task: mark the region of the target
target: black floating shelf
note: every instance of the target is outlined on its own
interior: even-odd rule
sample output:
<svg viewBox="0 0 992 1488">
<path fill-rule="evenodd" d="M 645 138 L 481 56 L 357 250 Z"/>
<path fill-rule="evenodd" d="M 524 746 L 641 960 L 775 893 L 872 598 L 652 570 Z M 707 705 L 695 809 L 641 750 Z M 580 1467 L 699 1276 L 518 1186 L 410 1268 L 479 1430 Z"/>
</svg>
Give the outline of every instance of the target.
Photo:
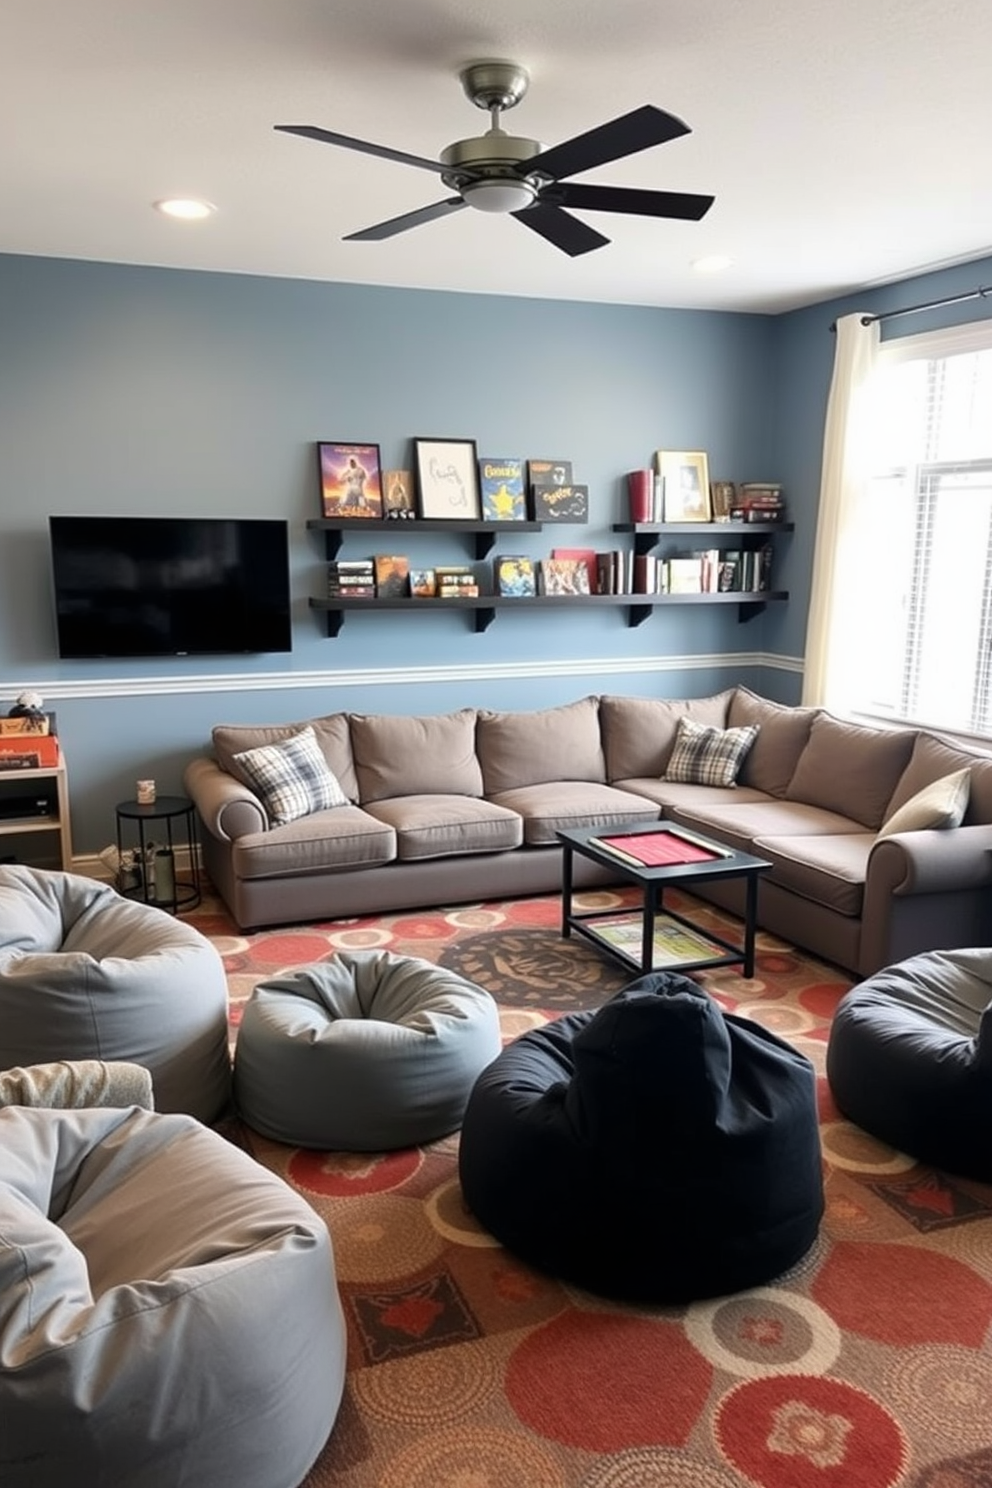
<svg viewBox="0 0 992 1488">
<path fill-rule="evenodd" d="M 659 607 L 671 605 L 700 604 L 712 605 L 737 604 L 739 621 L 747 621 L 763 611 L 767 603 L 785 601 L 790 596 L 784 591 L 738 592 L 725 593 L 578 595 L 500 596 L 484 595 L 450 599 L 402 597 L 380 599 L 373 597 L 353 599 L 339 598 L 310 598 L 309 605 L 313 610 L 326 613 L 327 636 L 334 638 L 340 633 L 346 611 L 376 613 L 390 611 L 403 611 L 421 614 L 460 610 L 473 613 L 476 633 L 487 630 L 494 620 L 496 609 L 514 610 L 537 608 L 593 607 L 626 608 L 629 628 L 639 626 Z"/>
<path fill-rule="evenodd" d="M 404 519 L 319 518 L 307 521 L 308 529 L 324 533 L 327 560 L 333 560 L 338 554 L 345 534 L 366 534 L 375 541 L 380 550 L 384 550 L 383 540 L 388 533 L 390 547 L 394 549 L 402 533 L 430 533 L 438 536 L 453 533 L 474 535 L 475 558 L 481 560 L 491 552 L 497 536 L 504 533 L 540 532 L 543 524 L 536 521 L 481 522 L 477 520 L 416 518 Z"/>
<path fill-rule="evenodd" d="M 717 540 L 718 546 L 746 545 L 747 538 L 794 532 L 794 522 L 674 523 L 613 523 L 612 531 L 633 534 L 635 552 L 639 554 L 649 553 L 663 538 L 672 539 L 703 537 Z"/>
</svg>

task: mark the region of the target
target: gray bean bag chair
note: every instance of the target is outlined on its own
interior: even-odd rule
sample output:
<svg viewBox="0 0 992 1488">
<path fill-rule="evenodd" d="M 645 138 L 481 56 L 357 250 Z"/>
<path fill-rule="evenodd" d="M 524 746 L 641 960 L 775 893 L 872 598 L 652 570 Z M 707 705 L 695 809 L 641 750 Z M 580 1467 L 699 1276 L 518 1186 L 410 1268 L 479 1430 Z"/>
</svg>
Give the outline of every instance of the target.
<svg viewBox="0 0 992 1488">
<path fill-rule="evenodd" d="M 925 952 L 879 971 L 844 995 L 833 1018 L 827 1050 L 827 1077 L 837 1105 L 846 1117 L 876 1137 L 923 1162 L 984 1182 L 992 1182 L 992 950 L 983 948 Z"/>
<path fill-rule="evenodd" d="M 639 978 L 596 1011 L 575 1013 L 525 1034 L 508 1047 L 477 1081 L 462 1125 L 459 1164 L 464 1201 L 482 1225 L 505 1246 L 539 1269 L 605 1296 L 640 1302 L 679 1303 L 749 1288 L 774 1278 L 801 1259 L 816 1239 L 824 1201 L 813 1066 L 802 1055 L 752 1021 L 722 1012 L 698 985 L 683 975 L 658 973 Z"/>
<path fill-rule="evenodd" d="M 501 1051 L 497 1005 L 488 993 L 454 973 L 424 960 L 380 951 L 346 954 L 258 984 L 244 1012 L 234 1053 L 234 1099 L 244 1119 L 261 1134 L 292 1145 L 323 1149 L 366 1151 L 390 1150 L 430 1142 L 458 1128 L 475 1078 Z"/>
<path fill-rule="evenodd" d="M 201 933 L 157 908 L 123 898 L 111 887 L 86 877 L 13 865 L 0 867 L 0 1068 L 89 1059 L 142 1064 L 152 1075 L 155 1105 L 160 1112 L 186 1112 L 206 1122 L 215 1120 L 229 1103 L 231 1081 L 225 972 L 217 951 Z"/>
<path fill-rule="evenodd" d="M 179 1484 L 229 1488 L 298 1488 L 334 1424 L 343 1389 L 346 1339 L 328 1232 L 321 1218 L 279 1178 L 193 1118 L 128 1108 L 62 1111 L 10 1107 L 0 1110 L 0 1476 L 4 1488 L 176 1488 Z"/>
</svg>

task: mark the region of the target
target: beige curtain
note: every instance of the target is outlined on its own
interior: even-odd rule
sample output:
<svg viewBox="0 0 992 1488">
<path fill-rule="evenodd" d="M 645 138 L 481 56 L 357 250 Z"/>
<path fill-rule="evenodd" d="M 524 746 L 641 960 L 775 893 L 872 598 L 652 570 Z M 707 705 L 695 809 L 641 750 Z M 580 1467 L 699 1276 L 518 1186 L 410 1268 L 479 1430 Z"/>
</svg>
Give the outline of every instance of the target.
<svg viewBox="0 0 992 1488">
<path fill-rule="evenodd" d="M 857 645 L 865 616 L 859 598 L 865 594 L 871 559 L 858 535 L 859 500 L 867 468 L 867 437 L 870 432 L 869 404 L 879 342 L 878 322 L 862 323 L 864 311 L 837 320 L 834 370 L 826 412 L 820 494 L 807 629 L 803 702 L 842 712 L 848 699 L 848 684 L 856 674 Z"/>
</svg>

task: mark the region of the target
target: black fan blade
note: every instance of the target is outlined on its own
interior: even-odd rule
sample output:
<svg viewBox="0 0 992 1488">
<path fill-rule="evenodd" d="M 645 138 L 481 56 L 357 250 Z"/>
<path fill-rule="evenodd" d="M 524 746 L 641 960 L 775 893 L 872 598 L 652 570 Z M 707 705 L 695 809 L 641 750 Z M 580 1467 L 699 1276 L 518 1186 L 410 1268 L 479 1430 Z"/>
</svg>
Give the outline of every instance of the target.
<svg viewBox="0 0 992 1488">
<path fill-rule="evenodd" d="M 573 258 L 607 245 L 610 240 L 583 222 L 571 216 L 559 206 L 547 204 L 539 201 L 530 207 L 510 215 Z"/>
<path fill-rule="evenodd" d="M 438 162 L 313 126 L 301 125 L 278 125 L 273 127 L 277 131 L 332 144 L 348 149 L 428 170 L 441 175 L 447 168 Z"/>
<path fill-rule="evenodd" d="M 378 241 L 386 239 L 415 227 L 450 214 L 461 209 L 467 205 L 461 197 L 452 197 L 357 232 L 346 235 L 343 241 Z"/>
<path fill-rule="evenodd" d="M 554 200 L 569 209 L 592 210 L 646 216 L 698 221 L 705 215 L 716 199 L 710 195 L 623 188 L 572 183 L 563 183 L 548 189 Z"/>
<path fill-rule="evenodd" d="M 633 111 L 539 154 L 526 162 L 527 173 L 536 170 L 557 180 L 630 155 L 690 133 L 689 127 L 681 120 L 652 105 L 645 105 Z"/>
</svg>

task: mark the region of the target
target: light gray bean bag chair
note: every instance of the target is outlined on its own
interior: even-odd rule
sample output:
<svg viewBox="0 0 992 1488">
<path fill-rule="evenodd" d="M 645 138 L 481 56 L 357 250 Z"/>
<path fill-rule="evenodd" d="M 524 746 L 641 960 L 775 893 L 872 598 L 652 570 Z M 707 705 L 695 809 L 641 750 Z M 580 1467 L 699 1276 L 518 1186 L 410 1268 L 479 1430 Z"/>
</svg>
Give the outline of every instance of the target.
<svg viewBox="0 0 992 1488">
<path fill-rule="evenodd" d="M 215 948 L 197 930 L 156 908 L 122 898 L 113 888 L 82 876 L 12 865 L 0 867 L 0 1068 L 85 1059 L 143 1064 L 152 1074 L 155 1104 L 160 1112 L 186 1112 L 206 1122 L 214 1121 L 228 1105 L 231 1081 L 227 1013 L 227 988 L 223 965 Z"/>
<path fill-rule="evenodd" d="M 497 1005 L 487 992 L 454 973 L 424 960 L 381 951 L 338 954 L 332 959 L 257 985 L 244 1013 L 235 1048 L 234 1099 L 244 1119 L 260 1133 L 288 1144 L 322 1149 L 376 1151 L 412 1146 L 435 1140 L 459 1127 L 475 1078 L 502 1050 Z"/>
<path fill-rule="evenodd" d="M 984 1182 L 992 1182 L 992 950 L 985 948 L 925 952 L 881 970 L 848 992 L 839 1004 L 831 1026 L 827 1055 L 827 1079 L 841 1113 L 871 1134 L 923 1162 Z"/>
<path fill-rule="evenodd" d="M 0 1484 L 13 1488 L 298 1488 L 333 1427 L 343 1389 L 346 1339 L 328 1231 L 319 1216 L 277 1176 L 194 1119 L 127 1108 L 60 1111 L 8 1107 L 0 1111 Z"/>
</svg>

